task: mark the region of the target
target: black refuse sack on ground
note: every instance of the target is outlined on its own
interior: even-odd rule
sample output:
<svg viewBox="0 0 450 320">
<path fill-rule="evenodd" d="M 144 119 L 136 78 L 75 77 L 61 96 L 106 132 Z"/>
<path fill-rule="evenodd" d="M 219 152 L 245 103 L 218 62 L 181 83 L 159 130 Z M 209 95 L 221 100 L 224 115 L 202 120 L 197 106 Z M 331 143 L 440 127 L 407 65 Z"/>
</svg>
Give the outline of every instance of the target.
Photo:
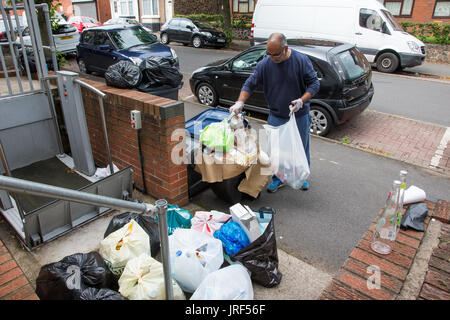
<svg viewBox="0 0 450 320">
<path fill-rule="evenodd" d="M 41 300 L 75 300 L 79 299 L 82 292 L 89 287 L 102 288 L 106 288 L 114 290 L 118 290 L 118 284 L 112 273 L 107 266 L 105 262 L 98 252 L 93 251 L 86 254 L 78 253 L 68 256 L 57 262 L 48 264 L 42 267 L 36 281 L 36 293 Z"/>
<path fill-rule="evenodd" d="M 138 90 L 147 91 L 152 89 L 173 88 L 179 87 L 182 82 L 183 75 L 180 72 L 175 65 L 176 61 L 174 58 L 168 57 L 153 56 L 147 58 L 140 64 L 140 68 L 142 73 L 142 79 L 141 83 L 138 87 Z"/>
<path fill-rule="evenodd" d="M 418 203 L 410 205 L 405 212 L 401 220 L 400 228 L 404 230 L 411 228 L 417 231 L 424 231 L 424 221 L 427 216 L 428 212 L 428 208 L 426 203 Z"/>
<path fill-rule="evenodd" d="M 128 300 L 128 299 L 124 297 L 119 293 L 115 291 L 108 289 L 87 288 L 82 292 L 80 296 L 80 300 Z"/>
<path fill-rule="evenodd" d="M 140 83 L 142 79 L 142 74 L 140 68 L 131 62 L 130 61 L 122 60 L 108 67 L 107 72 L 106 70 L 105 75 L 106 85 L 125 89 L 129 89 L 137 87 Z"/>
<path fill-rule="evenodd" d="M 107 229 L 104 234 L 104 238 L 105 238 L 114 231 L 118 230 L 128 223 L 133 219 L 143 228 L 150 238 L 150 242 L 151 256 L 155 258 L 160 249 L 160 238 L 158 224 L 155 219 L 149 216 L 145 216 L 141 214 L 132 212 L 127 212 L 120 214 L 113 217 Z"/>
<path fill-rule="evenodd" d="M 259 209 L 257 215 L 259 214 L 258 219 L 262 219 L 266 220 L 270 217 L 270 221 L 262 235 L 237 253 L 230 256 L 231 260 L 241 262 L 251 273 L 251 279 L 257 283 L 265 287 L 272 287 L 278 285 L 281 281 L 282 275 L 278 268 L 278 259 L 274 221 L 274 216 L 275 212 L 273 208 L 264 207 Z"/>
</svg>

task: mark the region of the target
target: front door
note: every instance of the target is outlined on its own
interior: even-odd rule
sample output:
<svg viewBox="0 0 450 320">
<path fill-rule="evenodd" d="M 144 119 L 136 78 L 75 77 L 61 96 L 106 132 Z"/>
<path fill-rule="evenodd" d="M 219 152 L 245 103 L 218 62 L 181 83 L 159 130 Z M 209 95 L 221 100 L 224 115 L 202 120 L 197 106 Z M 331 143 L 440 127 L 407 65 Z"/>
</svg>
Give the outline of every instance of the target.
<svg viewBox="0 0 450 320">
<path fill-rule="evenodd" d="M 92 64 L 98 71 L 103 72 L 111 65 L 118 62 L 118 58 L 114 55 L 114 48 L 113 44 L 109 38 L 107 33 L 103 31 L 97 31 L 94 40 L 94 45 L 92 48 L 92 55 L 90 59 Z M 109 49 L 102 49 L 101 46 L 104 45 L 109 45 Z"/>
<path fill-rule="evenodd" d="M 172 0 L 165 0 L 165 9 L 166 21 L 170 21 L 168 20 L 172 19 Z"/>
<path fill-rule="evenodd" d="M 218 75 L 218 87 L 220 92 L 220 96 L 224 99 L 232 101 L 237 101 L 238 98 L 243 85 L 250 75 L 255 71 L 257 63 L 265 57 L 266 53 L 265 48 L 260 48 L 243 54 L 239 56 L 231 62 L 230 67 L 231 70 L 224 71 L 221 75 Z M 258 87 L 249 98 L 246 103 L 247 104 L 264 108 L 267 108 L 267 103 L 265 99 L 262 87 Z"/>
</svg>

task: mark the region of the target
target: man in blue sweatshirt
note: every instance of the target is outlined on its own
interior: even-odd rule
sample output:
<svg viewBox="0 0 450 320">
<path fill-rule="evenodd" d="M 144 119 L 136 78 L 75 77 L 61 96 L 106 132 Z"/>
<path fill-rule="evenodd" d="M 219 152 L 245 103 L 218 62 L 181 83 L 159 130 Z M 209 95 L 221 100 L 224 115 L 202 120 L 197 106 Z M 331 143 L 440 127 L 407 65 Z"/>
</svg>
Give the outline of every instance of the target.
<svg viewBox="0 0 450 320">
<path fill-rule="evenodd" d="M 258 63 L 254 72 L 247 80 L 242 87 L 238 100 L 230 109 L 230 113 L 238 114 L 242 112 L 244 104 L 258 85 L 262 85 L 269 110 L 268 124 L 274 126 L 279 126 L 284 124 L 289 120 L 291 113 L 295 114 L 297 124 L 309 166 L 310 164 L 309 139 L 310 133 L 310 125 L 311 121 L 309 113 L 310 110 L 309 101 L 319 90 L 320 84 L 311 62 L 307 56 L 294 50 L 288 48 L 287 41 L 284 35 L 280 33 L 272 33 L 269 38 L 266 46 L 267 56 Z M 274 174 L 272 183 L 266 188 L 270 192 L 275 192 L 284 185 Z M 309 186 L 308 180 L 301 186 L 302 190 L 307 190 Z"/>
</svg>

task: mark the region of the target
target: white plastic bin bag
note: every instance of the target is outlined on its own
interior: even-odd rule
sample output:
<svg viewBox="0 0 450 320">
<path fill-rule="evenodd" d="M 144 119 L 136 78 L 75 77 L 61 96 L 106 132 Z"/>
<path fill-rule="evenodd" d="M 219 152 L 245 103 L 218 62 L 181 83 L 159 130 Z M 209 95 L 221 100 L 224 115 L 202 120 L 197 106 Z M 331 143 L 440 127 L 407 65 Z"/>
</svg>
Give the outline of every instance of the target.
<svg viewBox="0 0 450 320">
<path fill-rule="evenodd" d="M 253 300 L 254 297 L 251 279 L 246 268 L 239 264 L 233 264 L 209 274 L 203 281 L 191 297 L 190 300 Z"/>
<path fill-rule="evenodd" d="M 110 234 L 101 241 L 99 253 L 103 257 L 113 273 L 120 276 L 128 261 L 139 256 L 143 253 L 146 253 L 150 255 L 150 240 L 148 235 L 136 221 L 133 219 L 128 223 L 118 230 Z"/>
<path fill-rule="evenodd" d="M 211 237 L 213 237 L 214 232 L 220 229 L 224 223 L 231 219 L 231 215 L 223 213 L 218 211 L 213 210 L 209 212 L 205 211 L 197 211 L 191 221 L 191 229 L 193 229 L 203 233 Z"/>
<path fill-rule="evenodd" d="M 208 274 L 219 269 L 223 263 L 224 259 L 223 255 L 222 242 L 198 231 L 191 229 L 184 229 L 180 228 L 175 230 L 173 234 L 169 237 L 169 249 L 172 275 L 184 291 L 190 292 L 194 292 Z"/>
<path fill-rule="evenodd" d="M 280 126 L 276 126 L 264 125 L 268 139 L 268 152 L 271 162 L 271 167 L 275 175 L 284 183 L 295 189 L 299 189 L 301 186 L 307 179 L 310 173 L 310 171 L 300 134 L 298 130 L 297 124 L 295 119 L 295 115 L 291 115 L 290 120 L 286 123 Z"/>
<path fill-rule="evenodd" d="M 145 252 L 138 257 L 131 259 L 127 264 L 119 280 L 119 292 L 125 297 L 131 300 L 165 300 L 166 298 L 163 265 Z M 185 300 L 185 295 L 175 280 L 172 279 L 173 291 L 173 296 L 175 300 Z"/>
</svg>

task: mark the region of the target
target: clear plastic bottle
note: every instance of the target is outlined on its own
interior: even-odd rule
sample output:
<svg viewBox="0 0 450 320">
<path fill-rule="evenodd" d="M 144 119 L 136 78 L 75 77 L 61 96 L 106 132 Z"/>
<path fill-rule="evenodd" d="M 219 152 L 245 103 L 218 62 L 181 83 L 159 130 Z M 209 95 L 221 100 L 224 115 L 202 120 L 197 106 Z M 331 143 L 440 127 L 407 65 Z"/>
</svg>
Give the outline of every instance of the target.
<svg viewBox="0 0 450 320">
<path fill-rule="evenodd" d="M 392 243 L 395 241 L 397 232 L 397 219 L 399 207 L 399 203 L 401 182 L 399 180 L 395 180 L 392 187 L 391 194 L 380 217 L 377 222 L 374 230 L 371 245 L 372 250 L 378 253 L 383 254 L 389 254 L 392 249 Z"/>
<path fill-rule="evenodd" d="M 399 205 L 399 210 L 397 218 L 397 228 L 401 227 L 400 226 L 401 221 L 403 212 L 403 206 L 404 194 L 406 187 L 406 177 L 408 173 L 406 170 L 401 170 L 400 173 L 400 180 L 401 184 L 400 188 Z"/>
</svg>

